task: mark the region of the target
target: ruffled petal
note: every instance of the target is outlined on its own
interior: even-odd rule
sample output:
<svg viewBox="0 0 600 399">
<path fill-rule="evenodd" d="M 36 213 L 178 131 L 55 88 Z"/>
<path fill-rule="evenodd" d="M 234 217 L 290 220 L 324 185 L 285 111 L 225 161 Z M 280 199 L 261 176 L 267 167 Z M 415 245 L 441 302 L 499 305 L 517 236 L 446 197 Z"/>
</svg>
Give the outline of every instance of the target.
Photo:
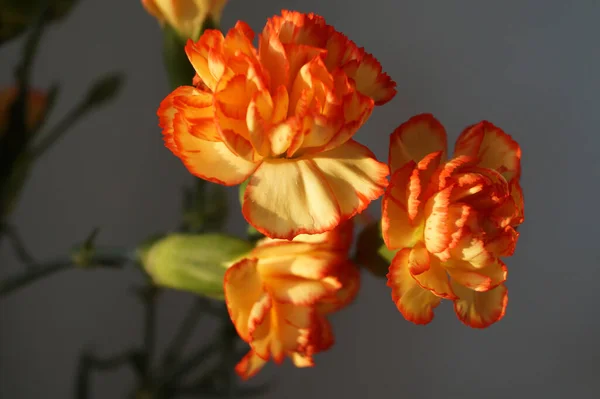
<svg viewBox="0 0 600 399">
<path fill-rule="evenodd" d="M 445 130 L 442 124 L 430 114 L 421 114 L 411 118 L 406 122 L 400 125 L 390 136 L 389 159 L 390 168 L 392 173 L 405 164 L 410 161 L 417 163 L 428 154 L 433 152 L 442 151 L 441 161 L 446 160 L 447 139 Z"/>
<path fill-rule="evenodd" d="M 291 240 L 265 238 L 258 241 L 257 245 L 252 252 L 252 255 L 265 261 L 270 261 L 272 257 L 276 260 L 279 258 L 286 258 L 294 256 L 300 256 L 308 254 L 316 249 L 314 245 L 310 243 L 290 241 Z"/>
<path fill-rule="evenodd" d="M 223 50 L 224 36 L 219 30 L 206 30 L 196 43 L 189 39 L 185 47 L 185 51 L 200 80 L 205 84 L 210 91 L 214 92 L 218 82 L 222 75 L 215 75 L 216 69 L 209 66 L 209 58 L 211 51 L 213 60 L 217 54 L 222 54 Z M 194 78 L 190 75 L 190 79 Z"/>
<path fill-rule="evenodd" d="M 199 139 L 190 134 L 190 128 L 183 117 L 179 114 L 174 117 L 173 126 L 173 141 L 175 149 L 174 154 L 180 158 L 188 170 L 194 175 L 209 181 L 228 186 L 237 185 L 245 181 L 257 168 L 261 164 L 251 162 L 235 154 L 222 142 L 210 141 Z"/>
<path fill-rule="evenodd" d="M 413 224 L 408 214 L 408 193 L 410 178 L 416 165 L 414 162 L 410 161 L 394 173 L 383 197 L 382 206 L 382 235 L 386 246 L 390 249 L 396 249 L 409 248 L 415 245 L 422 236 L 422 229 L 417 225 Z"/>
<path fill-rule="evenodd" d="M 300 351 L 306 345 L 309 338 L 311 329 L 314 327 L 315 312 L 313 307 L 286 304 L 275 301 L 268 301 L 269 307 L 263 306 L 260 303 L 254 306 L 260 309 L 268 310 L 268 317 L 256 317 L 260 321 L 252 337 L 251 346 L 258 356 L 266 360 L 272 359 L 279 364 L 283 362 L 285 355 L 293 352 Z"/>
<path fill-rule="evenodd" d="M 418 162 L 410 177 L 410 182 L 408 186 L 408 193 L 409 191 L 407 206 L 408 215 L 410 220 L 414 221 L 422 212 L 426 202 L 433 194 L 436 187 L 435 182 L 431 181 L 437 172 L 443 156 L 442 152 L 440 151 L 428 154 Z"/>
<path fill-rule="evenodd" d="M 443 262 L 450 257 L 449 250 L 454 247 L 461 238 L 470 231 L 467 227 L 469 218 L 475 218 L 475 211 L 467 205 L 459 203 L 455 204 L 450 202 L 450 198 L 452 191 L 452 186 L 437 193 L 428 201 L 425 208 L 425 212 L 427 216 L 425 223 L 424 240 L 428 251 L 438 255 Z"/>
<path fill-rule="evenodd" d="M 318 353 L 329 349 L 334 344 L 335 340 L 331 325 L 327 318 L 322 314 L 317 313 L 315 319 L 314 325 L 310 332 L 308 343 L 302 348 L 304 353 L 310 355 Z"/>
<path fill-rule="evenodd" d="M 270 83 L 271 87 L 277 87 L 288 84 L 290 73 L 290 66 L 286 54 L 285 49 L 274 28 L 269 24 L 268 22 L 263 31 L 259 36 L 259 49 L 258 51 L 261 62 L 265 69 L 270 72 Z"/>
<path fill-rule="evenodd" d="M 381 65 L 377 59 L 370 54 L 361 49 L 359 58 L 351 61 L 344 66 L 344 70 L 355 82 L 357 90 L 361 93 L 373 99 L 376 105 L 383 105 L 392 99 L 396 93 L 396 83 L 392 80 L 388 74 L 383 72 Z"/>
<path fill-rule="evenodd" d="M 491 123 L 486 121 L 482 121 L 465 129 L 458 138 L 455 148 L 455 156 L 464 155 L 477 158 L 479 167 L 494 169 L 503 175 L 507 181 L 520 177 L 521 171 L 520 159 L 521 157 L 521 149 L 517 142 L 512 139 L 512 137 Z"/>
<path fill-rule="evenodd" d="M 429 253 L 422 242 L 420 240 L 411 250 L 409 256 L 409 265 L 408 265 L 410 273 L 414 276 L 426 272 L 430 267 L 430 257 Z"/>
<path fill-rule="evenodd" d="M 352 302 L 358 293 L 360 286 L 360 272 L 357 266 L 348 261 L 339 267 L 336 276 L 341 285 L 340 289 L 336 290 L 334 295 L 327 296 L 320 300 L 318 304 L 318 311 L 324 314 L 338 311 Z"/>
<path fill-rule="evenodd" d="M 200 91 L 192 87 L 182 86 L 174 91 L 162 101 L 157 113 L 159 117 L 159 125 L 163 130 L 163 136 L 165 144 L 184 164 L 191 173 L 201 178 L 224 185 L 237 185 L 244 181 L 258 167 L 257 163 L 249 162 L 231 152 L 226 145 L 219 141 L 214 141 L 213 136 L 206 140 L 197 137 L 193 134 L 195 127 L 186 120 L 186 110 L 181 111 L 179 107 L 184 100 L 194 102 L 196 97 L 201 98 Z"/>
<path fill-rule="evenodd" d="M 509 185 L 509 195 L 502 205 L 493 210 L 491 217 L 500 227 L 509 226 L 516 227 L 524 222 L 524 203 L 522 190 L 518 179 L 513 179 Z"/>
<path fill-rule="evenodd" d="M 392 290 L 392 298 L 398 309 L 406 319 L 416 324 L 428 324 L 434 317 L 433 309 L 440 304 L 441 299 L 429 291 L 421 287 L 411 275 L 408 266 L 408 262 L 410 249 L 403 249 L 397 253 L 392 262 L 387 277 L 387 284 Z"/>
<path fill-rule="evenodd" d="M 323 279 L 333 274 L 339 265 L 344 262 L 346 258 L 346 254 L 316 248 L 312 244 L 309 252 L 299 253 L 294 251 L 296 246 L 304 244 L 300 243 L 288 242 L 277 247 L 281 249 L 280 256 L 264 257 L 265 251 L 260 248 L 252 252 L 252 256 L 261 257 L 258 268 L 260 273 L 264 278 L 287 277 L 315 280 Z M 292 251 L 289 252 L 285 251 L 286 247 L 291 247 Z"/>
<path fill-rule="evenodd" d="M 497 258 L 496 261 L 482 268 L 474 268 L 467 262 L 455 260 L 450 261 L 445 264 L 447 272 L 454 281 L 459 284 L 472 290 L 480 292 L 489 291 L 505 281 L 507 277 L 507 269 L 505 264 Z"/>
<path fill-rule="evenodd" d="M 383 193 L 388 184 L 387 178 L 389 170 L 386 164 L 377 161 L 374 155 L 369 149 L 353 140 L 349 140 L 341 146 L 329 151 L 317 154 L 311 158 L 321 172 L 327 184 L 330 188 L 338 204 L 343 220 L 347 220 L 366 209 L 370 202 L 380 197 Z"/>
<path fill-rule="evenodd" d="M 306 306 L 313 305 L 323 298 L 336 292 L 342 285 L 335 279 L 312 280 L 308 279 L 279 276 L 265 277 L 265 282 L 269 287 L 269 291 L 275 300 L 280 303 L 297 305 L 302 306 Z"/>
<path fill-rule="evenodd" d="M 304 159 L 297 160 L 265 160 L 253 175 L 245 191 L 242 212 L 247 221 L 267 237 L 291 239 L 300 233 L 317 234 L 333 229 L 341 220 L 340 210 L 332 191 L 327 185 L 322 174 L 314 162 Z"/>
<path fill-rule="evenodd" d="M 478 292 L 471 290 L 453 282 L 451 287 L 460 299 L 454 300 L 454 309 L 459 319 L 468 326 L 475 328 L 485 328 L 498 321 L 504 317 L 508 300 L 508 295 L 506 287 L 502 284 L 492 290 L 485 292 Z"/>
<path fill-rule="evenodd" d="M 314 361 L 311 356 L 295 352 L 291 354 L 291 359 L 294 365 L 299 368 L 313 367 L 314 365 Z"/>
<path fill-rule="evenodd" d="M 277 314 L 276 333 L 277 340 L 281 342 L 281 347 L 285 353 L 301 352 L 310 340 L 311 331 L 315 328 L 316 314 L 314 307 L 304 306 L 299 306 L 291 304 L 276 303 L 275 310 Z"/>
<path fill-rule="evenodd" d="M 447 273 L 436 256 L 429 255 L 423 246 L 419 245 L 412 248 L 409 257 L 409 270 L 411 275 L 421 287 L 430 291 L 437 296 L 446 299 L 455 299 L 456 297 L 452 291 Z"/>
<path fill-rule="evenodd" d="M 511 182 L 510 189 L 511 196 L 515 204 L 516 210 L 517 210 L 516 214 L 511 222 L 511 226 L 517 226 L 523 223 L 524 219 L 524 201 L 522 189 L 518 180 L 515 179 Z"/>
<path fill-rule="evenodd" d="M 341 222 L 349 219 L 366 208 L 370 202 L 382 194 L 387 183 L 387 166 L 377 161 L 369 150 L 354 141 L 348 141 L 346 144 L 328 152 L 318 154 L 310 158 L 302 158 L 294 160 L 282 160 L 264 161 L 262 165 L 255 173 L 246 189 L 244 198 L 243 213 L 250 224 L 269 237 L 290 239 L 299 234 L 318 234 L 332 229 Z"/>
<path fill-rule="evenodd" d="M 181 114 L 189 126 L 190 133 L 197 138 L 209 141 L 222 141 L 215 122 L 215 113 L 213 105 L 213 94 L 185 86 L 177 89 L 174 91 L 182 94 L 174 97 L 173 104 L 179 114 Z"/>
<path fill-rule="evenodd" d="M 338 250 L 346 254 L 352 243 L 353 238 L 354 224 L 353 220 L 349 220 L 342 223 L 333 230 L 324 233 L 311 235 L 307 234 L 304 234 L 296 236 L 293 241 L 299 243 L 305 243 L 318 244 L 320 249 L 322 247 L 332 250 Z"/>
<path fill-rule="evenodd" d="M 259 301 L 264 294 L 259 276 L 256 269 L 258 262 L 256 259 L 243 259 L 229 268 L 225 274 L 224 283 L 225 301 L 232 321 L 241 338 L 247 342 L 251 339 L 249 328 L 249 320 L 254 304 Z"/>
<path fill-rule="evenodd" d="M 236 372 L 242 380 L 247 380 L 253 377 L 260 371 L 267 361 L 258 356 L 253 350 L 250 350 L 240 361 L 235 367 Z"/>
<path fill-rule="evenodd" d="M 369 97 L 354 91 L 344 96 L 342 101 L 341 116 L 340 121 L 343 121 L 343 125 L 331 139 L 321 150 L 328 151 L 342 145 L 352 138 L 355 133 L 359 130 L 368 119 L 372 113 L 374 105 L 373 100 Z M 334 123 L 337 122 L 335 118 L 330 118 Z"/>
</svg>

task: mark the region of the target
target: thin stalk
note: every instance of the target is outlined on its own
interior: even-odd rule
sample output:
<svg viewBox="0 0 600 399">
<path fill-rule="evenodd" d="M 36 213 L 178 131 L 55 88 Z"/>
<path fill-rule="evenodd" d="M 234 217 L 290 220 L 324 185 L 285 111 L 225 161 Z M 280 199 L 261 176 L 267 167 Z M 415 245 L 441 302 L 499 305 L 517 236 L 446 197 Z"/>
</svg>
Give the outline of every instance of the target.
<svg viewBox="0 0 600 399">
<path fill-rule="evenodd" d="M 17 230 L 13 225 L 5 224 L 0 231 L 3 232 L 10 241 L 18 259 L 23 263 L 27 265 L 35 264 L 35 261 L 33 257 L 27 249 L 22 239 Z"/>
<path fill-rule="evenodd" d="M 173 339 L 165 352 L 162 363 L 166 368 L 174 362 L 176 361 L 179 356 L 181 351 L 191 336 L 197 324 L 201 318 L 203 311 L 207 308 L 208 302 L 203 298 L 197 298 L 191 306 L 180 325 L 180 326 Z"/>
<path fill-rule="evenodd" d="M 7 295 L 18 289 L 28 285 L 43 278 L 61 271 L 73 268 L 84 268 L 73 261 L 73 259 L 67 258 L 45 263 L 34 265 L 5 279 L 0 281 L 0 297 Z M 114 254 L 96 253 L 91 258 L 89 264 L 94 266 L 111 267 L 119 267 L 131 261 L 131 256 L 128 254 Z"/>
<path fill-rule="evenodd" d="M 224 330 L 222 346 L 223 353 L 222 358 L 222 367 L 224 378 L 224 397 L 230 399 L 236 398 L 237 388 L 235 371 L 234 371 L 236 362 L 237 362 L 235 346 L 238 336 L 235 327 L 229 318 L 225 317 L 223 321 L 225 325 Z"/>
<path fill-rule="evenodd" d="M 179 365 L 165 372 L 165 374 L 159 382 L 157 387 L 162 388 L 182 377 L 204 361 L 215 354 L 219 348 L 220 340 L 216 340 L 199 349 Z"/>
<path fill-rule="evenodd" d="M 59 261 L 52 262 L 38 266 L 34 266 L 23 272 L 18 273 L 1 281 L 0 282 L 0 297 L 8 294 L 18 289 L 28 285 L 38 280 L 63 270 L 70 269 L 73 265 L 70 260 L 57 260 Z"/>
<path fill-rule="evenodd" d="M 90 398 L 90 385 L 91 375 L 93 371 L 105 371 L 114 369 L 126 364 L 134 365 L 136 353 L 132 351 L 128 351 L 111 357 L 104 358 L 100 358 L 87 353 L 82 354 L 80 357 L 75 384 L 75 399 L 86 399 Z"/>
<path fill-rule="evenodd" d="M 50 148 L 64 136 L 75 123 L 79 120 L 82 115 L 84 115 L 88 108 L 83 103 L 74 108 L 56 124 L 52 130 L 44 136 L 40 143 L 35 146 L 33 150 L 33 159 L 38 159 Z"/>
<path fill-rule="evenodd" d="M 144 304 L 144 331 L 143 335 L 144 355 L 145 362 L 144 367 L 144 377 L 145 383 L 150 383 L 152 379 L 152 365 L 156 343 L 156 306 L 158 290 L 155 286 L 149 284 L 144 290 L 143 296 Z"/>
</svg>

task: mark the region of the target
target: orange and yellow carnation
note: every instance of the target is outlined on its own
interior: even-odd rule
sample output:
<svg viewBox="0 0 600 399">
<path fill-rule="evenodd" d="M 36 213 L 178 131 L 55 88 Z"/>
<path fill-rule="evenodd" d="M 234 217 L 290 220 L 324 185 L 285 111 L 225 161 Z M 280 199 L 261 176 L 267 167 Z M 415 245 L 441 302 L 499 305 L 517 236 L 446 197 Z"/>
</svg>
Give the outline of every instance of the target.
<svg viewBox="0 0 600 399">
<path fill-rule="evenodd" d="M 444 299 L 452 300 L 457 317 L 468 326 L 483 329 L 504 317 L 507 302 L 507 290 L 504 284 L 507 277 L 507 269 L 500 257 L 512 256 L 519 235 L 516 229 L 523 221 L 523 194 L 519 183 L 521 150 L 518 144 L 499 128 L 485 121 L 466 128 L 457 140 L 453 159 L 447 160 L 447 139 L 444 127 L 430 113 L 413 117 L 396 129 L 390 139 L 389 161 L 392 177 L 383 199 L 382 233 L 386 246 L 392 250 L 398 250 L 393 260 L 387 277 L 393 300 L 406 319 L 418 324 L 427 324 L 433 319 L 433 310 Z"/>
<path fill-rule="evenodd" d="M 250 351 L 236 366 L 236 371 L 244 380 L 252 377 L 271 359 L 280 364 L 288 356 L 297 367 L 309 367 L 314 365 L 313 355 L 329 348 L 333 343 L 333 334 L 326 316 L 348 304 L 355 296 L 359 287 L 359 273 L 357 267 L 348 260 L 347 255 L 352 239 L 352 222 L 347 222 L 332 231 L 316 235 L 299 235 L 292 241 L 264 238 L 254 250 L 227 270 L 224 281 L 225 299 L 230 316 L 240 337 L 250 345 Z"/>
<path fill-rule="evenodd" d="M 254 33 L 246 23 L 239 22 L 225 36 L 217 30 L 206 30 L 197 42 L 188 41 L 186 52 L 197 73 L 192 86 L 181 86 L 163 100 L 158 113 L 166 146 L 179 157 L 191 173 L 201 178 L 224 185 L 237 185 L 249 178 L 243 198 L 242 212 L 249 223 L 268 237 L 290 239 L 299 234 L 319 234 L 330 230 L 364 210 L 371 201 L 382 195 L 387 185 L 388 166 L 377 161 L 371 151 L 351 138 L 369 117 L 375 105 L 386 103 L 395 95 L 395 83 L 384 73 L 378 61 L 316 15 L 284 11 L 269 20 L 258 38 L 258 49 L 253 45 Z"/>
<path fill-rule="evenodd" d="M 227 0 L 142 0 L 142 4 L 146 10 L 162 24 L 168 24 L 184 39 L 190 38 L 196 40 L 199 36 L 205 20 L 209 17 L 218 23 Z"/>
<path fill-rule="evenodd" d="M 27 130 L 32 131 L 36 129 L 45 115 L 48 101 L 46 93 L 38 90 L 32 90 L 28 93 L 26 102 L 27 108 L 25 117 Z M 0 89 L 0 136 L 1 138 L 8 126 L 10 115 L 10 108 L 17 97 L 17 87 Z"/>
</svg>

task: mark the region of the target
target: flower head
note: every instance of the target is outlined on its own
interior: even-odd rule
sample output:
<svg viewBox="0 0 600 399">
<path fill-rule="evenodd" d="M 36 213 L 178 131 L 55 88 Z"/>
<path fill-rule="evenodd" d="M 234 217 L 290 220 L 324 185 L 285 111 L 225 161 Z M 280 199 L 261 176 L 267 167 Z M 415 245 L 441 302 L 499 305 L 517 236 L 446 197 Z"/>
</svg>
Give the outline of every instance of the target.
<svg viewBox="0 0 600 399">
<path fill-rule="evenodd" d="M 215 22 L 219 22 L 222 12 L 227 0 L 142 0 L 143 7 L 162 24 L 166 23 L 175 29 L 182 38 L 186 39 L 191 38 L 195 40 L 200 34 L 203 24 L 208 17 L 212 18 Z"/>
<path fill-rule="evenodd" d="M 472 327 L 483 328 L 501 319 L 504 315 L 507 302 L 507 291 L 504 284 L 507 274 L 506 266 L 500 258 L 512 255 L 518 238 L 517 226 L 523 222 L 523 195 L 519 184 L 521 151 L 519 145 L 500 129 L 488 122 L 481 122 L 465 129 L 456 143 L 454 158 L 446 160 L 446 133 L 443 127 L 432 115 L 424 114 L 412 118 L 397 128 L 391 136 L 389 161 L 392 172 L 392 178 L 383 199 L 382 233 L 387 247 L 398 251 L 392 262 L 388 276 L 388 284 L 392 289 L 393 300 L 405 318 L 419 324 L 427 324 L 433 317 L 433 310 L 443 298 L 454 301 L 455 310 L 461 321 Z"/>
<path fill-rule="evenodd" d="M 246 257 L 229 268 L 225 276 L 225 298 L 231 318 L 241 338 L 251 346 L 250 352 L 236 365 L 236 372 L 244 379 L 250 378 L 259 371 L 266 362 L 272 358 L 277 363 L 281 363 L 287 355 L 297 367 L 313 366 L 313 355 L 329 348 L 333 343 L 333 336 L 326 315 L 339 309 L 347 304 L 354 298 L 359 286 L 359 274 L 357 268 L 347 260 L 347 252 L 350 246 L 352 227 L 349 222 L 330 232 L 317 235 L 299 235 L 293 241 L 265 239 Z"/>
<path fill-rule="evenodd" d="M 253 46 L 254 34 L 246 23 L 240 22 L 224 36 L 218 30 L 206 30 L 197 42 L 188 41 L 186 52 L 197 73 L 193 86 L 179 87 L 162 102 L 158 113 L 166 144 L 183 162 L 191 173 L 201 178 L 224 185 L 237 185 L 251 177 L 245 192 L 242 211 L 247 221 L 262 233 L 272 238 L 292 238 L 299 234 L 316 234 L 328 231 L 365 209 L 370 202 L 382 194 L 387 184 L 388 166 L 377 161 L 369 150 L 351 138 L 370 116 L 374 106 L 389 101 L 395 94 L 395 83 L 383 72 L 377 60 L 353 43 L 316 15 L 284 11 L 282 15 L 270 18 L 258 39 L 258 50 Z"/>
</svg>

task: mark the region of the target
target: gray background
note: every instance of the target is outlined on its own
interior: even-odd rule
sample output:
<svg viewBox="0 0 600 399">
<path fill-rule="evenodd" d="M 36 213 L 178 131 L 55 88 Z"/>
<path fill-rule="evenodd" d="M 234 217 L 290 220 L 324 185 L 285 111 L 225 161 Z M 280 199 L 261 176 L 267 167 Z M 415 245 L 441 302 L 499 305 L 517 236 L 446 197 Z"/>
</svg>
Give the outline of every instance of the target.
<svg viewBox="0 0 600 399">
<path fill-rule="evenodd" d="M 385 159 L 389 132 L 413 114 L 432 111 L 446 127 L 452 141 L 465 125 L 487 118 L 513 135 L 523 147 L 523 182 L 526 204 L 526 220 L 515 256 L 508 260 L 510 302 L 505 320 L 484 331 L 468 329 L 456 319 L 449 303 L 439 307 L 433 323 L 424 328 L 407 323 L 396 310 L 385 283 L 365 275 L 357 303 L 335 317 L 336 346 L 317 358 L 317 368 L 298 371 L 289 365 L 265 371 L 279 382 L 268 398 L 338 397 L 357 398 L 526 398 L 598 397 L 600 393 L 600 320 L 598 308 L 598 179 L 600 168 L 596 151 L 600 143 L 598 102 L 600 61 L 598 50 L 600 2 L 593 0 L 564 1 L 522 0 L 506 1 L 274 0 L 252 1 L 232 0 L 225 10 L 222 27 L 230 28 L 237 19 L 244 19 L 256 30 L 282 8 L 317 12 L 378 58 L 399 85 L 395 100 L 378 109 L 356 137 Z M 67 110 L 95 76 L 112 69 L 126 72 L 127 84 L 118 100 L 79 123 L 65 140 L 41 160 L 29 182 L 13 219 L 35 253 L 42 257 L 58 256 L 100 224 L 102 245 L 133 245 L 149 234 L 177 226 L 181 186 L 191 180 L 184 168 L 162 145 L 155 112 L 168 87 L 161 60 L 159 27 L 136 0 L 83 1 L 65 22 L 48 31 L 35 71 L 35 83 L 42 89 L 59 80 L 63 85 L 63 95 L 52 121 Z M 63 273 L 0 301 L 0 398 L 70 398 L 77 352 L 90 345 L 102 354 L 110 354 L 139 341 L 141 316 L 139 304 L 129 294 L 129 286 L 138 279 L 135 273 L 102 271 Z M 185 295 L 168 295 L 160 310 L 161 342 L 166 342 L 190 299 Z M 95 377 L 96 398 L 121 398 L 132 377 L 127 371 Z M 0 84 L 11 84 L 10 69 L 17 59 L 20 41 L 0 49 Z M 2 277 L 19 269 L 7 247 L 2 249 Z M 236 232 L 242 231 L 242 217 L 235 212 L 228 225 Z M 378 213 L 379 201 L 370 211 Z"/>
</svg>

